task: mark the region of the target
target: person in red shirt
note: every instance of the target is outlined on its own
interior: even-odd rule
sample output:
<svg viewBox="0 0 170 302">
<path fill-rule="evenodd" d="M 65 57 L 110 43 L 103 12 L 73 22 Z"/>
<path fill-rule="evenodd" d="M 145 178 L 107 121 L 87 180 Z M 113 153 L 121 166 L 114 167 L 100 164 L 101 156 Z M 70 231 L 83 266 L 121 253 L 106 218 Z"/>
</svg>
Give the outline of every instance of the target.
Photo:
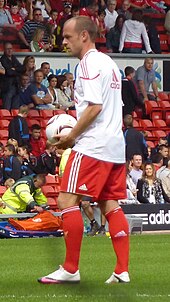
<svg viewBox="0 0 170 302">
<path fill-rule="evenodd" d="M 58 20 L 58 14 L 57 10 L 54 10 L 54 9 L 50 11 L 50 17 L 48 21 L 48 23 L 54 25 L 54 29 L 56 29 L 58 25 L 57 18 Z"/>
<path fill-rule="evenodd" d="M 41 138 L 41 129 L 40 125 L 36 124 L 33 124 L 31 128 L 31 133 L 30 140 L 31 150 L 32 148 L 31 152 L 33 155 L 37 157 L 44 152 L 46 147 L 46 143 L 45 139 Z"/>
<path fill-rule="evenodd" d="M 82 16 L 87 16 L 98 26 L 99 26 L 98 13 L 98 5 L 95 1 L 93 2 L 86 7 L 82 8 L 80 8 L 79 15 Z"/>
<path fill-rule="evenodd" d="M 24 24 L 24 20 L 23 19 L 19 13 L 19 7 L 17 3 L 12 3 L 14 4 L 11 4 L 10 10 L 11 16 L 13 20 L 13 22 L 16 26 L 16 28 L 18 31 L 22 28 Z"/>
</svg>

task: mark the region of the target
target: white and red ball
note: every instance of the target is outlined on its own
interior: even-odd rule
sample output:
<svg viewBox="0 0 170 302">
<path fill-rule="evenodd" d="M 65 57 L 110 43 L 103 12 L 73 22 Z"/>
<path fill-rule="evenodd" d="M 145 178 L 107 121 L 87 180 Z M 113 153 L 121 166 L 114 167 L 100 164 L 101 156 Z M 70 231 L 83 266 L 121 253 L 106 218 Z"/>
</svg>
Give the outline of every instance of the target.
<svg viewBox="0 0 170 302">
<path fill-rule="evenodd" d="M 77 121 L 75 118 L 68 114 L 61 114 L 53 116 L 47 123 L 46 130 L 46 135 L 48 140 L 53 144 L 58 140 L 55 138 L 54 137 L 59 134 L 64 135 L 62 136 L 69 134 L 69 133 L 75 125 L 76 125 Z"/>
</svg>

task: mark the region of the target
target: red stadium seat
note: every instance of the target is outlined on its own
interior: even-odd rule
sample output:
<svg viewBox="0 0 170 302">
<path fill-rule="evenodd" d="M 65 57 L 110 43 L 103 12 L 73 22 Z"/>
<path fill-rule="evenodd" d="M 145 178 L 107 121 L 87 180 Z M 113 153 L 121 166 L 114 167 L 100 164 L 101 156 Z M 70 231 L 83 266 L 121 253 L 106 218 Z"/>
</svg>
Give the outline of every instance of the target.
<svg viewBox="0 0 170 302">
<path fill-rule="evenodd" d="M 11 116 L 14 117 L 18 115 L 19 110 L 17 109 L 11 109 Z"/>
<path fill-rule="evenodd" d="M 40 110 L 40 117 L 44 119 L 51 119 L 49 118 L 53 117 L 53 110 L 49 109 L 50 110 L 45 109 L 47 110 L 43 109 L 45 110 Z"/>
<path fill-rule="evenodd" d="M 0 141 L 2 139 L 3 140 L 7 140 L 8 138 L 8 130 L 6 129 L 1 129 L 0 132 Z"/>
<path fill-rule="evenodd" d="M 156 147 L 155 146 L 153 141 L 146 141 L 148 147 L 152 148 Z"/>
<path fill-rule="evenodd" d="M 76 110 L 68 110 L 67 113 L 73 117 L 77 119 Z"/>
<path fill-rule="evenodd" d="M 141 127 L 143 128 L 141 129 L 148 130 L 153 130 L 154 129 L 154 125 L 151 123 L 153 122 L 147 119 L 141 119 L 139 122 Z"/>
<path fill-rule="evenodd" d="M 12 117 L 10 111 L 6 109 L 0 109 L 0 119 L 4 119 L 11 120 Z"/>
<path fill-rule="evenodd" d="M 52 197 L 48 197 L 48 199 L 47 204 L 51 207 L 49 208 L 54 210 L 58 208 L 57 200 L 56 199 Z"/>
<path fill-rule="evenodd" d="M 47 175 L 46 178 L 46 184 L 49 185 L 55 186 L 56 184 L 56 182 L 55 175 Z"/>
<path fill-rule="evenodd" d="M 162 53 L 168 53 L 169 51 L 168 39 L 168 35 L 166 34 L 159 34 L 160 44 Z"/>
<path fill-rule="evenodd" d="M 58 109 L 56 109 L 53 111 L 54 115 L 65 114 L 66 114 L 66 111 L 64 110 Z"/>
<path fill-rule="evenodd" d="M 29 110 L 28 117 L 30 119 L 38 119 L 39 120 L 40 119 L 40 115 L 38 110 Z"/>
<path fill-rule="evenodd" d="M 167 93 L 163 92 L 158 92 L 158 97 L 162 100 L 167 100 L 169 98 Z"/>
<path fill-rule="evenodd" d="M 46 185 L 42 187 L 42 191 L 46 197 L 54 197 L 52 196 L 56 197 L 56 195 L 57 195 L 55 190 L 53 186 Z"/>
<path fill-rule="evenodd" d="M 166 122 L 163 120 L 156 119 L 154 120 L 153 121 L 153 125 L 157 128 L 161 130 L 166 130 L 167 128 Z"/>
<path fill-rule="evenodd" d="M 9 123 L 10 123 L 9 120 L 4 119 L 0 119 L 0 128 L 3 129 L 8 129 Z"/>
<path fill-rule="evenodd" d="M 36 124 L 40 125 L 40 121 L 39 121 L 35 119 L 28 119 L 27 117 L 27 123 L 29 128 L 33 127 L 31 126 L 35 124 Z"/>
<path fill-rule="evenodd" d="M 170 126 L 170 111 L 166 111 L 168 112 L 165 112 L 165 118 L 166 124 L 169 128 Z"/>
<path fill-rule="evenodd" d="M 162 130 L 154 130 L 153 133 L 157 139 L 158 139 L 162 137 L 166 137 L 166 132 Z"/>
</svg>

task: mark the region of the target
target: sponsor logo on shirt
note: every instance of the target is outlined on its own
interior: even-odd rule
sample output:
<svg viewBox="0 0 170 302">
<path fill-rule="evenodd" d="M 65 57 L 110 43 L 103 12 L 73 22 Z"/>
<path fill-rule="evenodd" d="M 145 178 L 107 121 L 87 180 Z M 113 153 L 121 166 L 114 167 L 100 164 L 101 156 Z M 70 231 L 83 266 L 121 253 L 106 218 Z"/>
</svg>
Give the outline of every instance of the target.
<svg viewBox="0 0 170 302">
<path fill-rule="evenodd" d="M 114 89 L 120 89 L 120 83 L 117 77 L 115 72 L 114 71 L 113 69 L 112 72 L 112 81 L 110 85 L 111 88 Z"/>
</svg>

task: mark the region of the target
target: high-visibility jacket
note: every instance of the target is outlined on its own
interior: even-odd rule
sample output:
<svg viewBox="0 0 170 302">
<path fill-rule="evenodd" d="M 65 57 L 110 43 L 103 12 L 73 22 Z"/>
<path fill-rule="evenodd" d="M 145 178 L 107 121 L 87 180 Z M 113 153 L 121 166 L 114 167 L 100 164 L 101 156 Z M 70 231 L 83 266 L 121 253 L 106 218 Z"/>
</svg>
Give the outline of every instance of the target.
<svg viewBox="0 0 170 302">
<path fill-rule="evenodd" d="M 33 180 L 33 176 L 26 176 L 16 181 L 12 187 L 8 188 L 6 192 L 3 194 L 2 199 L 6 206 L 5 208 L 0 207 L 0 213 L 7 214 L 13 214 L 18 212 L 22 212 L 26 211 L 28 205 L 32 203 L 32 202 L 40 206 L 48 204 L 47 203 L 47 199 L 43 193 L 42 192 L 40 188 L 35 188 Z"/>
</svg>

